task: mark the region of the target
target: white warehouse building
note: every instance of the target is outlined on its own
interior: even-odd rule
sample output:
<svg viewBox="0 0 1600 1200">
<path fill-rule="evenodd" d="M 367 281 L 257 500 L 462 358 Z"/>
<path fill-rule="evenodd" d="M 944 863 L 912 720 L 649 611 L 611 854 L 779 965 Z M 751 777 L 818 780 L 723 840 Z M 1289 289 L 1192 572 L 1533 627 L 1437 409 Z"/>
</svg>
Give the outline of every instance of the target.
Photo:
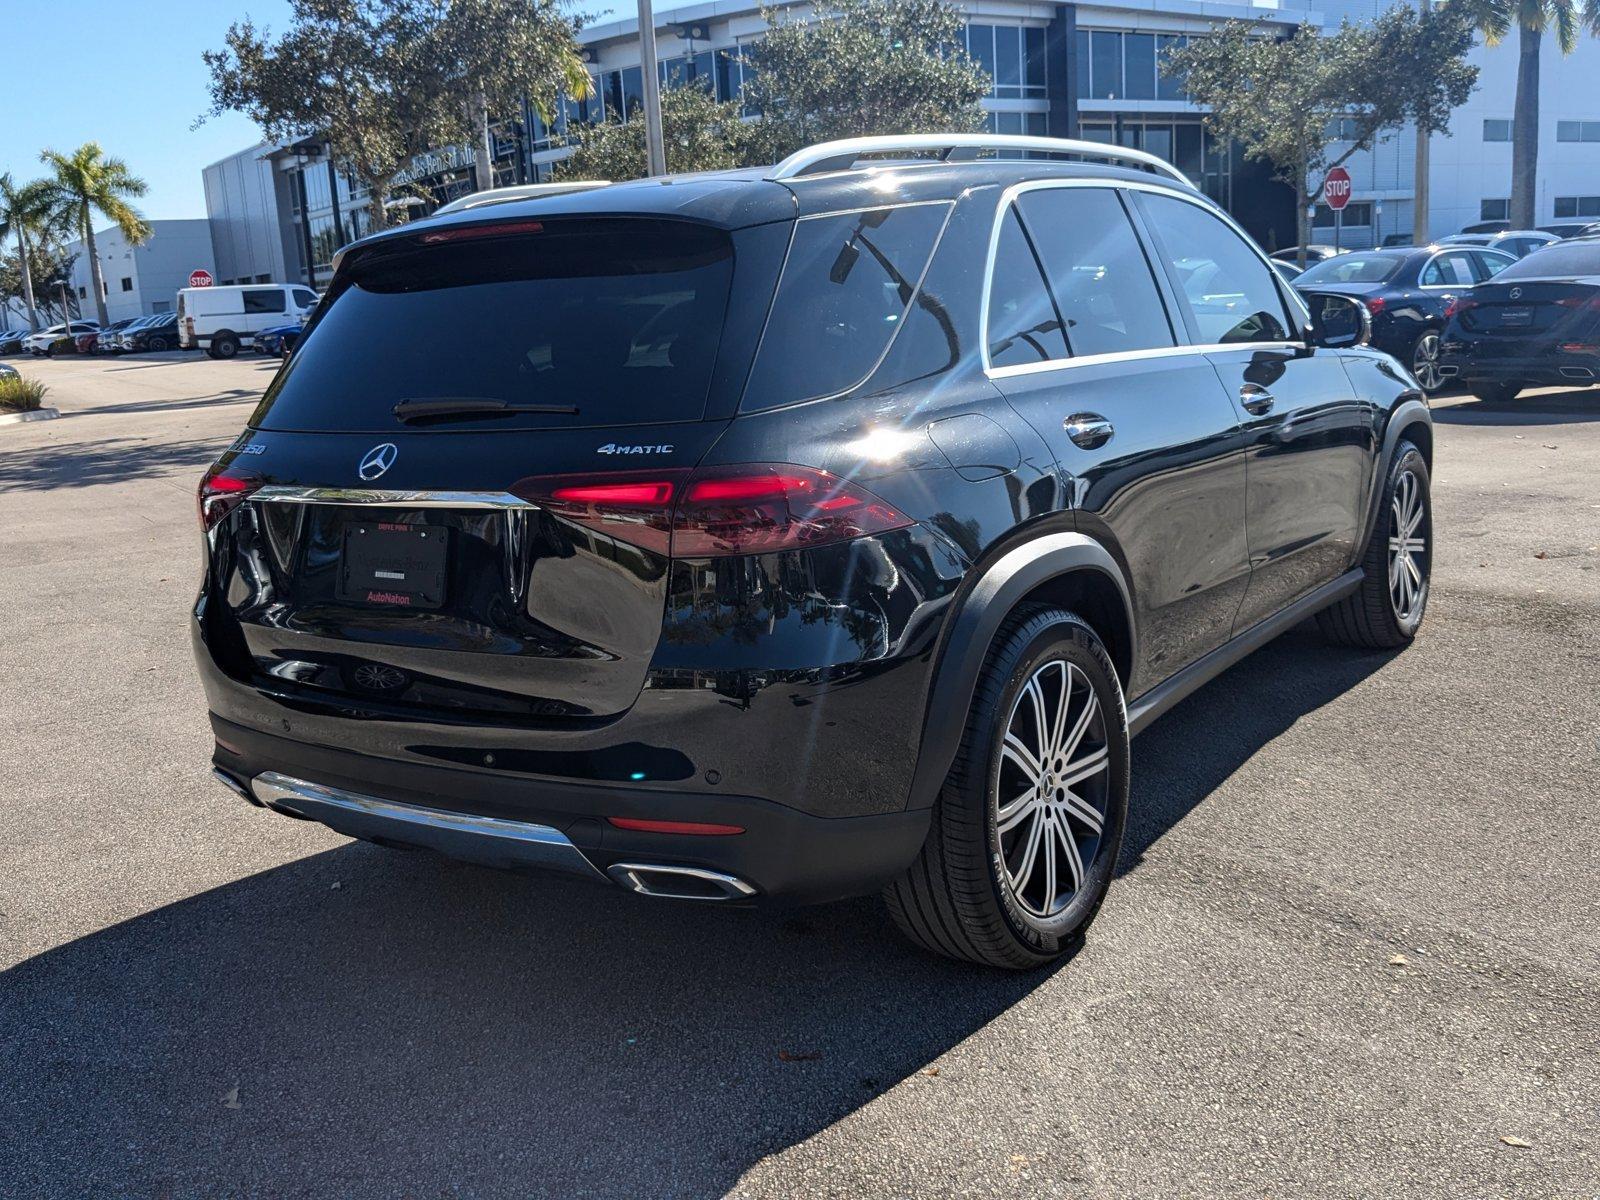
<svg viewBox="0 0 1600 1200">
<path fill-rule="evenodd" d="M 151 236 L 144 244 L 130 244 L 117 226 L 95 231 L 96 247 L 100 258 L 108 319 L 114 321 L 173 311 L 178 290 L 186 286 L 190 273 L 197 269 L 213 270 L 213 250 L 208 219 L 150 220 Z M 68 251 L 77 256 L 68 282 L 84 317 L 93 320 L 96 314 L 91 271 L 86 242 L 80 239 L 69 244 Z"/>
</svg>

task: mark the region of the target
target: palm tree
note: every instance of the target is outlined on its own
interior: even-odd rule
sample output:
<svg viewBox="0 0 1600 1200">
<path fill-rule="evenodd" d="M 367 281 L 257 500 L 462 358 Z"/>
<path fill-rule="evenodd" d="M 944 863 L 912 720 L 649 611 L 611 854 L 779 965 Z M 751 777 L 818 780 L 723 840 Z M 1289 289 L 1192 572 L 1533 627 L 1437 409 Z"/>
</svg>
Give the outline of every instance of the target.
<svg viewBox="0 0 1600 1200">
<path fill-rule="evenodd" d="M 40 159 L 50 167 L 53 175 L 45 183 L 51 207 L 66 222 L 81 230 L 90 264 L 92 285 L 99 323 L 103 326 L 108 323 L 103 276 L 92 225 L 96 211 L 115 224 L 131 244 L 148 240 L 151 231 L 138 212 L 127 203 L 128 198 L 145 195 L 147 183 L 132 174 L 122 159 L 107 158 L 98 143 L 90 141 L 68 155 L 45 149 Z"/>
<path fill-rule="evenodd" d="M 1537 166 L 1539 131 L 1540 52 L 1545 31 L 1553 31 L 1562 54 L 1572 53 L 1583 30 L 1600 37 L 1600 0 L 1467 0 L 1475 24 L 1489 46 L 1497 45 L 1515 26 L 1519 41 L 1519 59 L 1513 114 L 1512 178 L 1508 218 L 1513 229 L 1532 228 L 1535 220 Z"/>
<path fill-rule="evenodd" d="M 31 330 L 37 332 L 40 327 L 31 269 L 31 235 L 47 233 L 52 218 L 51 205 L 45 182 L 41 180 L 18 186 L 9 172 L 0 175 L 0 244 L 14 234 L 17 243 L 23 295 L 28 312 Z"/>
</svg>

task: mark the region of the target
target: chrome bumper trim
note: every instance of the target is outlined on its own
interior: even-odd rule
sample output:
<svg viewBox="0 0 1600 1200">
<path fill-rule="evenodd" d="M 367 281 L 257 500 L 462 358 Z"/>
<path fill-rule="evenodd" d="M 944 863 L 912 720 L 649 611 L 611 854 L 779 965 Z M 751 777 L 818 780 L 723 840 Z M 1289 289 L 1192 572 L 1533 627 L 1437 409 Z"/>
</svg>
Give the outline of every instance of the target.
<svg viewBox="0 0 1600 1200">
<path fill-rule="evenodd" d="M 255 775 L 250 788 L 262 803 L 318 822 L 348 836 L 373 840 L 387 840 L 432 849 L 451 857 L 498 867 L 531 867 L 561 871 L 602 882 L 608 880 L 561 831 L 545 825 L 431 809 L 322 785 L 270 771 Z"/>
<path fill-rule="evenodd" d="M 400 490 L 269 485 L 258 489 L 246 498 L 251 502 L 348 505 L 376 505 L 411 508 L 525 509 L 538 507 L 517 496 L 503 492 Z"/>
</svg>

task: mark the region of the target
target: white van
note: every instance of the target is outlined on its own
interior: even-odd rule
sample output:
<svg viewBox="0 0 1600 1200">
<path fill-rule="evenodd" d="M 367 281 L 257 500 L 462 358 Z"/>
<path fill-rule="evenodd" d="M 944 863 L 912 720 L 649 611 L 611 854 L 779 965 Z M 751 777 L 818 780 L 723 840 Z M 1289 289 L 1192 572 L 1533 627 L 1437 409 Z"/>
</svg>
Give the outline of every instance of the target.
<svg viewBox="0 0 1600 1200">
<path fill-rule="evenodd" d="M 304 284 L 269 283 L 180 289 L 177 294 L 178 337 L 180 346 L 186 349 L 198 346 L 215 358 L 233 358 L 251 335 L 266 328 L 305 320 L 316 306 L 318 296 Z"/>
</svg>

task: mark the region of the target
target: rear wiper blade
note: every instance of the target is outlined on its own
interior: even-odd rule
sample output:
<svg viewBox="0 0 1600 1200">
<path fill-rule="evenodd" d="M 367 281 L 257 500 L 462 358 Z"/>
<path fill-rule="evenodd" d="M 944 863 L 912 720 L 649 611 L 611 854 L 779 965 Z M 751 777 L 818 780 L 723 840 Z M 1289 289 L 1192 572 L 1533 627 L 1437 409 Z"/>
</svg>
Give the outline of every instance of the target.
<svg viewBox="0 0 1600 1200">
<path fill-rule="evenodd" d="M 402 399 L 391 410 L 395 418 L 403 422 L 461 417 L 531 414 L 576 415 L 580 412 L 575 405 L 515 404 L 493 397 L 435 397 Z"/>
</svg>

